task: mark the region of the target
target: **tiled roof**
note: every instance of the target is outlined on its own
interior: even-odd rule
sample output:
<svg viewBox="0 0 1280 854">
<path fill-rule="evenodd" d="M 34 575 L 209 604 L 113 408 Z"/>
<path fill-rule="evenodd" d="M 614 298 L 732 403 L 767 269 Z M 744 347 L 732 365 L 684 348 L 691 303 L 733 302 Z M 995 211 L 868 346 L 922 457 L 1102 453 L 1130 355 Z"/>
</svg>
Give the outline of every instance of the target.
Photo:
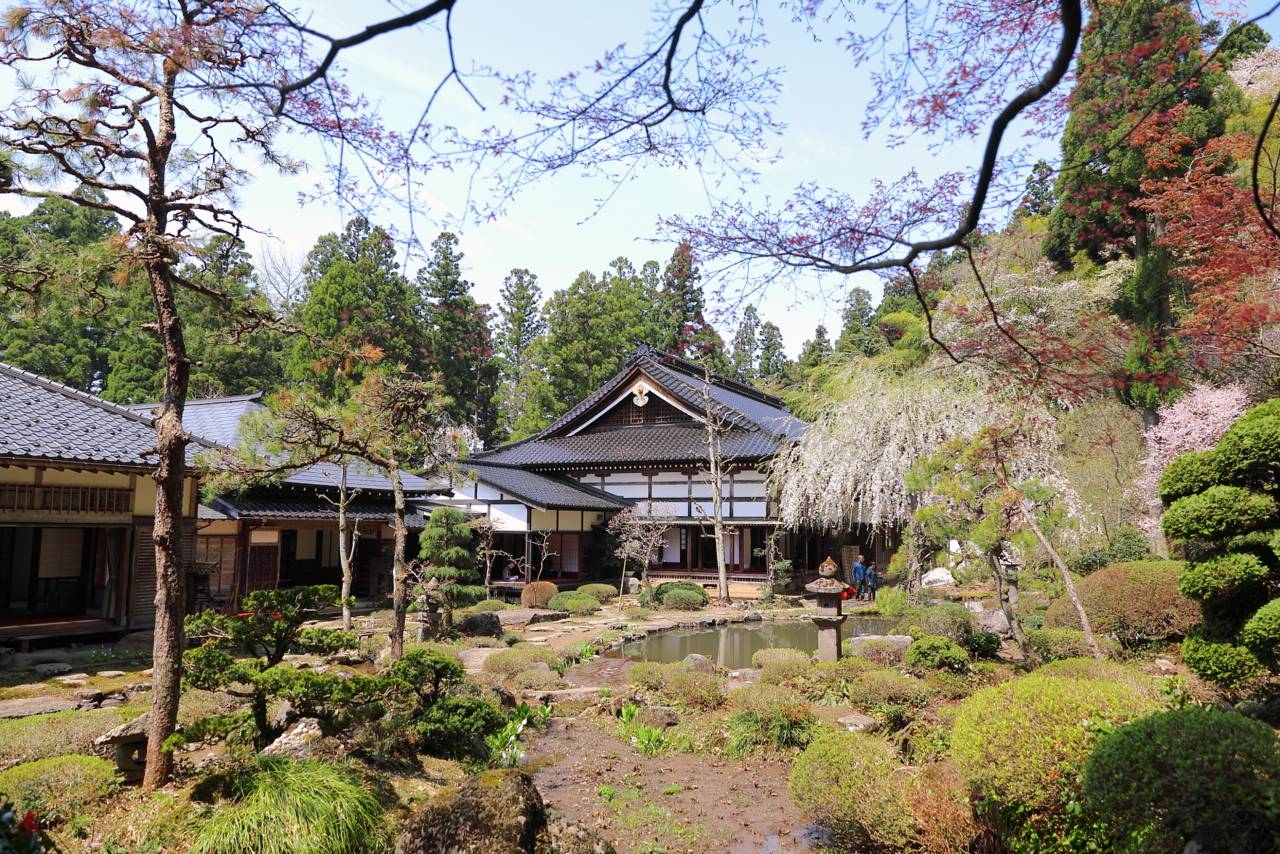
<svg viewBox="0 0 1280 854">
<path fill-rule="evenodd" d="M 565 479 L 536 473 L 522 468 L 490 464 L 486 461 L 469 461 L 460 466 L 479 480 L 531 505 L 544 509 L 574 509 L 607 511 L 620 510 L 629 505 L 625 500 L 594 488 L 571 482 Z"/>
<path fill-rule="evenodd" d="M 671 354 L 642 349 L 611 379 L 537 435 L 475 456 L 476 460 L 510 465 L 557 466 L 649 462 L 661 463 L 706 461 L 706 434 L 701 426 L 637 425 L 583 430 L 575 435 L 569 435 L 599 413 L 641 372 L 693 413 L 705 411 L 703 392 L 708 384 L 701 367 Z M 774 453 L 783 442 L 800 437 L 807 426 L 788 412 L 780 399 L 740 382 L 713 373 L 709 392 L 728 428 L 722 436 L 721 449 L 727 458 L 764 458 Z"/>
<path fill-rule="evenodd" d="M 157 461 L 151 452 L 156 442 L 153 418 L 0 362 L 0 457 L 50 460 L 153 468 Z"/>
<path fill-rule="evenodd" d="M 221 496 L 212 500 L 208 509 L 227 518 L 325 520 L 337 520 L 336 506 L 319 496 L 306 494 L 282 495 L 253 491 L 237 495 Z M 386 500 L 357 498 L 348 506 L 348 515 L 353 519 L 376 521 L 391 524 L 393 512 L 392 501 Z M 406 524 L 411 529 L 421 529 L 424 525 L 424 513 L 420 506 L 411 503 L 407 508 Z"/>
</svg>

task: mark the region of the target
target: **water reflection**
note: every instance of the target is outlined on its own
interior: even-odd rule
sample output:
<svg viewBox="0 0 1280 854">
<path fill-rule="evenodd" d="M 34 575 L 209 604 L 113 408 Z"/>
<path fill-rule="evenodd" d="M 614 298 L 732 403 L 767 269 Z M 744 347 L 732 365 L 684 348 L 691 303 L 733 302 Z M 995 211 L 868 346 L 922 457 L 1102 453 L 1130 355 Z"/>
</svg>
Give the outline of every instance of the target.
<svg viewBox="0 0 1280 854">
<path fill-rule="evenodd" d="M 704 655 L 727 669 L 750 668 L 752 656 L 757 650 L 768 648 L 792 648 L 811 654 L 817 650 L 817 627 L 809 620 L 793 621 L 732 624 L 712 629 L 692 631 L 675 631 L 652 635 L 643 640 L 627 644 L 611 655 L 638 660 L 669 662 L 679 661 L 693 653 Z M 843 626 L 843 637 L 886 633 L 894 622 L 880 618 L 851 616 Z"/>
</svg>

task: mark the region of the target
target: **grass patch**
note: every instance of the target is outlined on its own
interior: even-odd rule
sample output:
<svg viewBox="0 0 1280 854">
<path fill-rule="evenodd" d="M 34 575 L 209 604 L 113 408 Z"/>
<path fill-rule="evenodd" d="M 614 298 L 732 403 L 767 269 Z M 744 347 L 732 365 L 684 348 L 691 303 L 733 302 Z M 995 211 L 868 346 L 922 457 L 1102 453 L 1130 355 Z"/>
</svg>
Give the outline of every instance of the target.
<svg viewBox="0 0 1280 854">
<path fill-rule="evenodd" d="M 124 706 L 113 709 L 73 710 L 0 721 L 0 764 L 8 765 L 70 754 L 91 752 L 94 739 L 145 712 L 147 708 L 139 706 Z"/>
<path fill-rule="evenodd" d="M 597 787 L 597 794 L 615 817 L 619 826 L 639 835 L 633 848 L 639 851 L 653 852 L 674 850 L 697 849 L 701 833 L 690 821 L 679 818 L 667 808 L 651 802 L 652 798 L 641 788 L 624 779 L 616 786 L 602 785 Z M 661 791 L 665 794 L 676 794 L 669 785 Z"/>
<path fill-rule="evenodd" d="M 116 788 L 115 767 L 112 763 L 95 756 L 77 755 L 62 755 L 19 765 L 0 773 L 0 799 L 12 799 L 20 816 L 28 810 L 33 811 L 42 823 L 53 825 L 62 824 L 78 817 L 90 804 L 107 796 Z"/>
</svg>

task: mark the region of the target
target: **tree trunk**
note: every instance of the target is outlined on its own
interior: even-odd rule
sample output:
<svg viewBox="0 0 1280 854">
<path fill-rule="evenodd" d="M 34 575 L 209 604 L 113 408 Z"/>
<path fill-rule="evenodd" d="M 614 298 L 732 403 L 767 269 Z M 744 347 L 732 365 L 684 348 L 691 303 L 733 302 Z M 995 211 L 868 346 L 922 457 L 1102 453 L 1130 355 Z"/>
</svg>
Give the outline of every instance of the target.
<svg viewBox="0 0 1280 854">
<path fill-rule="evenodd" d="M 1001 560 L 1002 552 L 988 552 L 986 556 L 990 565 L 993 579 L 996 585 L 997 599 L 1015 641 L 1018 645 L 1024 660 L 1030 662 L 1031 656 L 1024 630 L 1016 610 L 1017 594 L 1016 574 L 1012 575 L 1006 573 Z"/>
<path fill-rule="evenodd" d="M 393 623 L 390 633 L 390 655 L 392 661 L 398 660 L 403 654 L 408 602 L 408 594 L 406 580 L 405 554 L 407 534 L 405 496 L 398 466 L 390 465 L 388 471 L 392 485 L 394 500 L 393 527 L 394 536 L 392 573 L 393 577 Z"/>
<path fill-rule="evenodd" d="M 627 557 L 624 555 L 622 563 L 619 586 L 619 599 L 626 594 L 626 587 L 625 583 L 627 566 Z"/>
<path fill-rule="evenodd" d="M 1086 612 L 1076 590 L 1068 568 L 1062 558 L 1050 543 L 1032 514 L 1019 503 L 1019 508 L 1024 519 L 1035 536 L 1061 574 L 1066 594 L 1077 614 L 1088 646 L 1094 658 L 1100 660 L 1104 657 L 1094 635 Z"/>
<path fill-rule="evenodd" d="M 347 487 L 348 464 L 344 461 L 340 468 L 338 512 L 339 553 L 342 581 L 341 588 L 342 610 L 342 625 L 344 630 L 350 631 L 352 627 L 351 607 L 350 600 L 353 582 L 353 561 L 359 534 L 357 521 L 354 531 L 349 525 L 347 510 L 350 498 Z"/>
<path fill-rule="evenodd" d="M 704 362 L 704 384 L 702 392 L 703 396 L 707 446 L 711 485 L 713 531 L 715 538 L 715 552 L 717 567 L 717 597 L 721 603 L 730 603 L 730 599 L 725 555 L 724 540 L 725 529 L 723 513 L 723 470 L 716 416 L 710 394 L 710 388 L 712 379 L 709 365 Z"/>
</svg>

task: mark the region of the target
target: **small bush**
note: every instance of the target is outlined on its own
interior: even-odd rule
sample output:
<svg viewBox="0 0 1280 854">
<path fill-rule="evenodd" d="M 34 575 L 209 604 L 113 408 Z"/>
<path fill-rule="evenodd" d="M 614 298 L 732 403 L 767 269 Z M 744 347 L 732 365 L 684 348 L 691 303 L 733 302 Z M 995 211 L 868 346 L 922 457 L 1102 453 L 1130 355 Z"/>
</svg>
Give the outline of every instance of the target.
<svg viewBox="0 0 1280 854">
<path fill-rule="evenodd" d="M 752 657 L 752 666 L 761 669 L 760 682 L 774 684 L 787 684 L 803 676 L 807 671 L 810 665 L 808 656 L 797 650 L 786 648 L 768 648 L 756 651 Z"/>
<path fill-rule="evenodd" d="M 705 593 L 696 593 L 686 590 L 680 589 L 667 592 L 660 602 L 664 610 L 685 611 L 699 610 L 708 604 L 708 598 Z"/>
<path fill-rule="evenodd" d="M 993 659 L 997 657 L 1003 642 L 1001 636 L 993 632 L 985 631 L 975 631 L 970 636 L 965 646 L 973 658 L 984 659 Z"/>
<path fill-rule="evenodd" d="M 619 594 L 617 586 L 607 583 L 591 583 L 580 586 L 576 591 L 593 597 L 603 604 L 617 598 Z"/>
<path fill-rule="evenodd" d="M 858 653 L 854 653 L 853 638 L 846 638 L 842 643 L 842 656 L 846 658 L 861 658 L 881 666 L 892 666 L 902 663 L 905 651 L 899 644 L 888 641 L 870 641 L 859 638 Z"/>
<path fill-rule="evenodd" d="M 810 743 L 818 725 L 817 720 L 803 698 L 795 691 L 775 685 L 756 685 L 739 689 L 730 695 L 730 703 L 735 712 L 730 718 L 729 745 L 733 752 L 740 754 L 759 748 L 787 749 L 805 747 Z"/>
<path fill-rule="evenodd" d="M 1155 679 L 1129 665 L 1111 661 L 1102 661 L 1089 657 L 1076 657 L 1057 660 L 1043 665 L 1035 671 L 1036 675 L 1079 680 L 1088 680 L 1108 682 L 1127 686 L 1153 701 L 1160 699 L 1161 694 L 1159 685 Z"/>
<path fill-rule="evenodd" d="M 1188 563 L 1179 576 L 1179 590 L 1182 595 L 1203 601 L 1224 597 L 1253 588 L 1259 588 L 1266 583 L 1270 571 L 1255 555 L 1245 552 L 1232 552 L 1206 560 Z"/>
<path fill-rule="evenodd" d="M 810 701 L 834 704 L 846 703 L 852 684 L 861 675 L 872 670 L 881 669 L 878 665 L 865 659 L 845 657 L 835 662 L 823 662 L 810 665 L 801 672 L 795 672 L 779 683 L 798 691 Z"/>
<path fill-rule="evenodd" d="M 1068 658 L 1091 656 L 1092 654 L 1082 630 L 1066 628 L 1045 628 L 1026 631 L 1026 636 L 1029 646 L 1043 661 L 1048 662 Z M 1112 655 L 1116 650 L 1116 644 L 1108 639 L 1095 633 L 1095 640 L 1104 655 Z"/>
<path fill-rule="evenodd" d="M 664 685 L 668 669 L 677 665 L 655 662 L 641 661 L 633 664 L 626 672 L 627 684 L 651 691 L 658 691 Z"/>
<path fill-rule="evenodd" d="M 655 613 L 650 609 L 642 607 L 631 606 L 623 609 L 623 615 L 629 619 L 638 620 L 646 620 Z"/>
<path fill-rule="evenodd" d="M 1272 600 L 1257 610 L 1244 625 L 1241 631 L 1241 640 L 1257 657 L 1274 658 L 1280 655 L 1280 598 Z"/>
<path fill-rule="evenodd" d="M 485 672 L 509 678 L 522 671 L 528 669 L 534 662 L 542 662 L 552 669 L 559 662 L 559 656 L 553 651 L 546 648 L 526 646 L 517 646 L 491 654 L 484 662 L 483 667 Z"/>
<path fill-rule="evenodd" d="M 861 674 L 849 684 L 847 695 L 848 702 L 861 710 L 875 714 L 882 713 L 889 707 L 917 708 L 925 706 L 928 694 L 926 684 L 915 677 L 889 670 L 877 669 Z"/>
<path fill-rule="evenodd" d="M 796 760 L 789 778 L 790 795 L 808 819 L 829 831 L 838 843 L 852 850 L 879 849 L 900 850 L 906 848 L 915 831 L 908 790 L 900 783 L 900 761 L 895 750 L 881 738 L 863 733 L 830 731 L 819 734 Z"/>
<path fill-rule="evenodd" d="M 420 752 L 441 758 L 461 760 L 483 761 L 488 759 L 490 751 L 486 739 L 502 728 L 507 719 L 496 705 L 478 697 L 448 696 L 439 699 L 422 712 L 412 728 Z"/>
<path fill-rule="evenodd" d="M 876 608 L 881 616 L 890 619 L 898 618 L 904 614 L 908 607 L 908 597 L 905 591 L 895 587 L 881 587 L 876 590 L 875 601 Z"/>
<path fill-rule="evenodd" d="M 1165 505 L 1169 505 L 1178 499 L 1197 494 L 1219 482 L 1220 477 L 1214 450 L 1185 452 L 1169 462 L 1159 479 L 1157 490 L 1159 498 Z"/>
<path fill-rule="evenodd" d="M 532 668 L 516 674 L 512 679 L 510 683 L 513 688 L 524 690 L 551 690 L 560 686 L 560 678 L 553 670 L 537 668 Z"/>
<path fill-rule="evenodd" d="M 725 696 L 720 680 L 715 674 L 692 671 L 681 663 L 666 664 L 654 662 L 641 662 L 632 666 L 627 672 L 628 683 L 654 693 L 684 709 L 714 709 L 724 704 Z"/>
<path fill-rule="evenodd" d="M 590 595 L 576 591 L 557 592 L 548 601 L 546 607 L 552 610 L 571 613 L 577 615 L 585 615 L 594 613 L 600 610 L 600 604 L 599 600 Z"/>
<path fill-rule="evenodd" d="M 1182 637 L 1200 622 L 1200 610 L 1196 602 L 1179 592 L 1180 563 L 1171 561 L 1138 561 L 1110 565 L 1082 579 L 1076 588 L 1094 631 L 1115 636 L 1124 647 L 1135 648 L 1153 642 Z M 1073 603 L 1064 596 L 1054 601 L 1045 614 L 1045 625 L 1054 628 L 1081 628 Z"/>
<path fill-rule="evenodd" d="M 1067 820 L 1066 807 L 1077 795 L 1079 773 L 1096 740 L 1098 726 L 1123 723 L 1154 707 L 1154 703 L 1125 685 L 1088 680 L 1033 675 L 980 690 L 962 704 L 952 731 L 952 755 L 978 795 L 995 808 L 995 812 L 1018 825 L 1025 817 L 1035 829 L 1061 828 Z"/>
<path fill-rule="evenodd" d="M 1194 633 L 1185 638 L 1182 645 L 1182 660 L 1192 672 L 1204 679 L 1231 691 L 1240 691 L 1246 688 L 1265 671 L 1263 665 L 1250 650 L 1242 646 L 1226 642 L 1217 642 Z"/>
<path fill-rule="evenodd" d="M 1258 412 L 1255 408 L 1240 419 L 1220 438 L 1215 450 L 1217 469 L 1228 482 L 1250 485 L 1273 486 L 1280 477 L 1280 415 L 1270 414 L 1265 410 Z"/>
<path fill-rule="evenodd" d="M 898 634 L 926 635 L 943 637 L 963 646 L 975 629 L 975 618 L 972 612 L 962 605 L 954 603 L 946 603 L 906 611 L 895 630 Z"/>
<path fill-rule="evenodd" d="M 970 661 L 968 653 L 961 647 L 947 638 L 936 636 L 926 636 L 914 641 L 907 650 L 905 657 L 906 665 L 917 670 L 948 670 L 960 673 L 967 671 Z"/>
<path fill-rule="evenodd" d="M 763 668 L 772 663 L 783 661 L 798 661 L 808 664 L 809 656 L 799 650 L 783 647 L 758 649 L 752 656 L 752 666 L 756 668 Z"/>
<path fill-rule="evenodd" d="M 498 611 L 509 609 L 515 607 L 505 601 L 494 599 L 484 599 L 469 607 L 470 611 L 475 612 Z"/>
<path fill-rule="evenodd" d="M 1269 725 L 1214 708 L 1192 706 L 1159 713 L 1131 722 L 1100 738 L 1084 769 L 1084 806 L 1108 829 L 1113 850 L 1177 851 L 1194 841 L 1211 851 L 1272 851 L 1280 837 L 1280 741 Z"/>
<path fill-rule="evenodd" d="M 709 600 L 705 590 L 700 585 L 690 581 L 672 581 L 662 583 L 653 588 L 653 602 L 662 607 L 673 609 L 673 607 L 667 604 L 667 596 L 676 591 L 684 591 L 687 595 L 679 602 L 692 602 L 695 596 L 701 603 L 688 609 L 695 610 L 708 604 Z M 641 604 L 648 605 L 653 603 L 645 601 L 643 595 Z"/>
<path fill-rule="evenodd" d="M 1167 537 L 1182 540 L 1213 540 L 1262 526 L 1278 512 L 1275 499 L 1268 495 L 1253 492 L 1241 487 L 1219 485 L 1211 487 L 1203 492 L 1176 500 L 1163 514 L 1162 524 Z"/>
<path fill-rule="evenodd" d="M 558 588 L 554 583 L 547 581 L 533 581 L 525 585 L 521 592 L 521 606 L 528 608 L 545 608 L 552 597 L 557 594 Z"/>
<path fill-rule="evenodd" d="M 43 759 L 13 767 L 0 773 L 0 801 L 11 800 L 20 815 L 32 810 L 45 824 L 56 825 L 75 818 L 94 802 L 111 794 L 116 787 L 114 764 L 98 757 L 72 754 Z"/>
<path fill-rule="evenodd" d="M 197 830 L 191 854 L 353 854 L 378 849 L 387 842 L 382 807 L 372 789 L 352 770 L 339 766 L 273 757 L 259 759 L 250 768 L 219 775 L 205 786 L 220 800 L 210 819 Z"/>
</svg>

